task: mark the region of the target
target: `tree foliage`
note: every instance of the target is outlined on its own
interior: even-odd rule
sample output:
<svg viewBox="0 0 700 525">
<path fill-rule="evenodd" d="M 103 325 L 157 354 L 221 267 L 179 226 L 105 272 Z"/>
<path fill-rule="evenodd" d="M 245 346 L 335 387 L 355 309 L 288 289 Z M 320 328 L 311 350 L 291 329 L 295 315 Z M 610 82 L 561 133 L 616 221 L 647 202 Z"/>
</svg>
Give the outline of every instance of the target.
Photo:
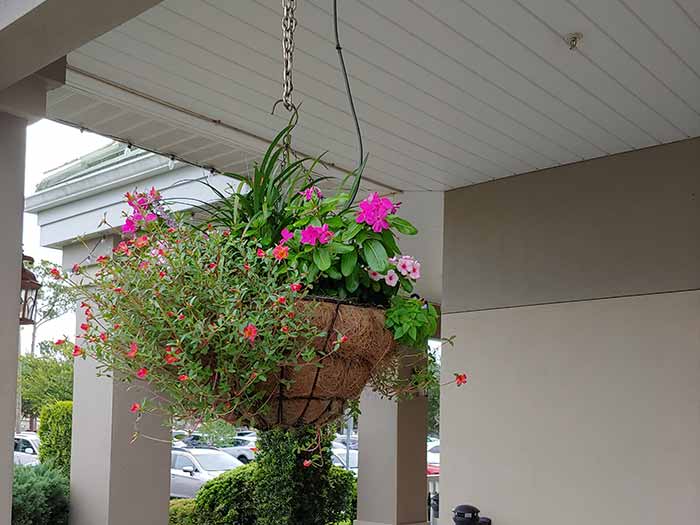
<svg viewBox="0 0 700 525">
<path fill-rule="evenodd" d="M 69 517 L 69 480 L 59 472 L 46 465 L 37 466 L 18 466 L 14 467 L 12 509 L 12 525 L 67 525 Z"/>
<path fill-rule="evenodd" d="M 54 345 L 49 342 L 40 342 L 40 355 L 20 355 L 21 368 L 22 412 L 25 417 L 37 417 L 44 406 L 59 401 L 72 401 L 73 383 L 73 362 L 66 354 L 65 345 Z"/>
</svg>

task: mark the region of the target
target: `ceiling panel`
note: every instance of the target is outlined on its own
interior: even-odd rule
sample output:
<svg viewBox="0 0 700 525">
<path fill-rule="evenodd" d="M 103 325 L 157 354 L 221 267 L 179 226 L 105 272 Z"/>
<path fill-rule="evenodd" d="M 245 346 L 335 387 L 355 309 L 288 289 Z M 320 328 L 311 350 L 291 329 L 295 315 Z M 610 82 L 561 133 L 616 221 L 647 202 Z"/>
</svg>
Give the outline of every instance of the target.
<svg viewBox="0 0 700 525">
<path fill-rule="evenodd" d="M 696 0 L 488 0 L 346 0 L 340 3 L 340 33 L 369 158 L 367 177 L 387 190 L 440 191 L 557 165 L 700 135 L 700 3 Z M 259 154 L 261 139 L 268 140 L 287 122 L 284 110 L 269 114 L 281 92 L 280 7 L 278 0 L 168 0 L 69 55 L 68 85 L 49 102 L 54 117 L 87 127 L 86 123 L 167 154 L 187 156 L 194 162 L 216 166 L 235 162 L 227 148 L 253 156 Z M 301 102 L 301 120 L 294 134 L 294 146 L 308 155 L 328 151 L 326 158 L 341 169 L 353 169 L 359 154 L 332 38 L 331 2 L 326 0 L 299 0 L 294 70 L 295 102 Z M 574 31 L 584 34 L 578 49 L 570 50 L 563 38 Z"/>
</svg>

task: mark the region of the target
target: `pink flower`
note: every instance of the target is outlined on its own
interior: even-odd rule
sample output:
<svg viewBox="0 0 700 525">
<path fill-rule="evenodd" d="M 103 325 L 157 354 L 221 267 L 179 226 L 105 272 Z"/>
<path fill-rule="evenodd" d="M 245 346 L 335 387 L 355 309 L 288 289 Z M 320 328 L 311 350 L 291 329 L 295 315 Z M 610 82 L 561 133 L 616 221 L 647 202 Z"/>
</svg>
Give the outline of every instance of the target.
<svg viewBox="0 0 700 525">
<path fill-rule="evenodd" d="M 409 257 L 402 257 L 396 264 L 397 268 L 401 274 L 401 275 L 406 276 L 412 271 L 413 271 L 414 263 L 413 259 Z"/>
<path fill-rule="evenodd" d="M 142 379 L 146 377 L 148 373 L 148 369 L 142 367 L 137 371 L 136 376 L 140 379 Z"/>
<path fill-rule="evenodd" d="M 66 340 L 64 339 L 59 339 L 54 342 L 54 345 L 59 346 L 65 344 Z"/>
<path fill-rule="evenodd" d="M 178 376 L 178 380 L 181 382 L 185 382 L 185 381 L 189 380 L 189 376 L 185 374 L 182 374 Z"/>
<path fill-rule="evenodd" d="M 148 224 L 148 222 L 152 222 L 156 220 L 158 218 L 156 214 L 152 213 L 148 213 L 145 217 L 145 220 Z"/>
<path fill-rule="evenodd" d="M 277 300 L 278 303 L 283 305 L 286 304 L 287 298 L 283 296 L 279 296 Z"/>
<path fill-rule="evenodd" d="M 149 261 L 145 261 L 145 260 L 141 262 L 140 262 L 138 266 L 139 269 L 142 270 L 147 270 L 150 265 Z"/>
<path fill-rule="evenodd" d="M 51 276 L 55 279 L 59 279 L 62 277 L 59 269 L 54 267 L 50 271 Z"/>
<path fill-rule="evenodd" d="M 360 211 L 356 218 L 356 223 L 365 223 L 372 226 L 374 232 L 380 232 L 390 227 L 386 219 L 387 215 L 395 213 L 398 208 L 398 204 L 394 204 L 390 199 L 381 196 L 376 192 L 369 196 L 359 204 Z"/>
<path fill-rule="evenodd" d="M 287 228 L 284 228 L 281 232 L 281 238 L 280 245 L 283 245 L 290 240 L 294 238 L 294 233 L 290 232 Z"/>
<path fill-rule="evenodd" d="M 368 270 L 368 274 L 370 278 L 374 281 L 379 281 L 385 278 L 384 277 L 384 276 L 373 270 Z"/>
<path fill-rule="evenodd" d="M 129 358 L 134 358 L 138 352 L 138 345 L 135 341 L 130 343 L 130 348 L 129 352 L 125 355 Z"/>
<path fill-rule="evenodd" d="M 318 238 L 318 233 L 316 227 L 309 225 L 301 231 L 301 244 L 316 245 Z"/>
<path fill-rule="evenodd" d="M 147 235 L 143 235 L 135 239 L 134 244 L 137 248 L 142 248 L 148 245 L 149 244 L 149 240 Z"/>
<path fill-rule="evenodd" d="M 106 342 L 108 338 L 108 336 L 105 332 L 101 332 L 99 335 L 99 337 L 102 342 Z"/>
<path fill-rule="evenodd" d="M 174 355 L 171 353 L 166 353 L 165 357 L 164 358 L 167 364 L 172 364 L 178 361 L 180 359 L 175 355 Z"/>
<path fill-rule="evenodd" d="M 76 274 L 80 273 L 81 269 L 81 268 L 80 264 L 77 263 L 72 266 L 72 272 Z"/>
<path fill-rule="evenodd" d="M 315 195 L 319 199 L 323 199 L 323 193 L 319 188 L 315 186 L 311 186 L 305 190 L 298 193 L 304 197 L 306 201 L 310 201 Z"/>
<path fill-rule="evenodd" d="M 398 276 L 394 270 L 389 270 L 386 275 L 384 279 L 387 285 L 393 287 L 397 284 L 399 279 Z"/>
<path fill-rule="evenodd" d="M 72 353 L 73 357 L 78 357 L 82 356 L 84 352 L 82 348 L 80 346 L 76 345 L 74 345 L 74 348 Z"/>
<path fill-rule="evenodd" d="M 257 257 L 262 258 L 264 258 L 266 255 L 264 251 L 260 248 L 258 248 L 256 254 L 257 252 Z"/>
<path fill-rule="evenodd" d="M 324 224 L 321 228 L 317 228 L 318 238 L 320 244 L 327 244 L 331 240 L 334 234 L 331 230 L 330 232 L 328 225 Z"/>
<path fill-rule="evenodd" d="M 290 286 L 291 291 L 294 292 L 300 292 L 302 289 L 302 284 L 300 283 L 292 283 Z"/>
<path fill-rule="evenodd" d="M 274 247 L 273 252 L 274 257 L 278 260 L 283 260 L 287 258 L 289 253 L 289 248 L 280 244 Z"/>
<path fill-rule="evenodd" d="M 141 407 L 142 406 L 138 403 L 133 403 L 130 408 L 130 412 L 132 413 L 136 413 L 140 411 Z"/>
<path fill-rule="evenodd" d="M 416 261 L 413 265 L 413 269 L 410 271 L 409 275 L 411 279 L 417 280 L 421 278 L 420 267 L 421 267 L 420 263 Z"/>
<path fill-rule="evenodd" d="M 212 262 L 208 264 L 208 269 L 213 270 L 217 268 L 217 263 L 213 262 Z"/>
<path fill-rule="evenodd" d="M 253 343 L 257 335 L 258 331 L 254 324 L 248 324 L 243 330 L 243 334 L 244 338 L 248 339 L 251 343 Z"/>
<path fill-rule="evenodd" d="M 304 468 L 308 468 L 312 466 L 312 461 L 308 459 L 307 459 L 303 461 L 303 464 Z"/>
<path fill-rule="evenodd" d="M 136 223 L 132 217 L 127 217 L 127 218 L 122 226 L 122 232 L 125 233 L 134 233 L 136 230 Z"/>
</svg>

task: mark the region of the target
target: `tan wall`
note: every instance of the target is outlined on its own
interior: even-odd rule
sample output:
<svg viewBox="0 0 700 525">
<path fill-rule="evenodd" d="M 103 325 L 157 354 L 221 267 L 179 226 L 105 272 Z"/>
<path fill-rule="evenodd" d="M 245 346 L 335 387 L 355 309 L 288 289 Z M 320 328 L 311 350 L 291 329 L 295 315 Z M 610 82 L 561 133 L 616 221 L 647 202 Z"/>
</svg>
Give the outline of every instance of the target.
<svg viewBox="0 0 700 525">
<path fill-rule="evenodd" d="M 456 312 L 482 309 L 700 288 L 700 138 L 550 169 L 448 192 L 445 197 L 444 312 Z"/>
<path fill-rule="evenodd" d="M 445 379 L 454 371 L 468 370 L 472 378 L 467 387 L 447 389 L 442 401 L 441 486 L 442 524 L 452 523 L 447 511 L 459 503 L 472 502 L 499 525 L 585 525 L 611 523 L 622 525 L 700 524 L 700 291 L 445 315 L 444 333 L 457 335 L 457 349 L 442 353 Z"/>
<path fill-rule="evenodd" d="M 683 142 L 547 170 L 448 192 L 445 201 L 443 335 L 456 337 L 455 349 L 443 352 L 443 374 L 446 381 L 456 372 L 467 371 L 471 378 L 467 387 L 443 389 L 441 427 L 441 490 L 442 524 L 451 523 L 449 510 L 458 503 L 473 503 L 500 525 L 585 525 L 610 522 L 623 525 L 700 524 L 700 138 Z"/>
</svg>

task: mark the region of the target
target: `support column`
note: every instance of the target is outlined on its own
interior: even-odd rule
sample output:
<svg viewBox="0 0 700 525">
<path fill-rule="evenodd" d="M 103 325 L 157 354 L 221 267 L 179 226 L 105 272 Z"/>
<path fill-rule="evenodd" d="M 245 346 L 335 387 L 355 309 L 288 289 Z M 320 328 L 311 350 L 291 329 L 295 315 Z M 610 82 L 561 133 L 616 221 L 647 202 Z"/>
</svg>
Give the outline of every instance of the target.
<svg viewBox="0 0 700 525">
<path fill-rule="evenodd" d="M 134 427 L 134 418 L 129 409 L 132 403 L 141 399 L 144 395 L 135 389 L 129 391 L 126 384 L 107 377 L 97 377 L 95 360 L 79 359 L 75 362 L 71 478 L 71 525 L 132 525 L 136 524 L 167 525 L 168 519 L 170 448 L 170 429 L 165 427 L 163 419 L 152 415 L 144 416 L 139 425 L 140 432 L 155 439 L 140 438 L 131 444 Z M 64 248 L 63 259 L 64 267 L 70 268 L 74 263 L 83 261 L 88 252 L 82 245 Z M 115 242 L 104 241 L 92 255 L 92 261 L 102 254 L 109 254 Z M 76 316 L 78 325 L 84 321 L 84 312 L 78 311 Z"/>
<path fill-rule="evenodd" d="M 381 398 L 368 389 L 362 394 L 360 406 L 359 437 L 358 513 L 355 525 L 425 525 L 427 521 L 426 441 L 427 437 L 427 398 L 423 396 L 399 403 Z"/>
<path fill-rule="evenodd" d="M 0 422 L 0 433 L 2 437 L 0 452 L 0 523 L 10 523 L 12 506 L 13 438 L 15 423 L 19 328 L 19 307 L 22 227 L 25 161 L 26 120 L 4 113 L 0 113 L 0 183 L 2 187 L 0 194 L 0 247 L 0 330 Z"/>
</svg>

